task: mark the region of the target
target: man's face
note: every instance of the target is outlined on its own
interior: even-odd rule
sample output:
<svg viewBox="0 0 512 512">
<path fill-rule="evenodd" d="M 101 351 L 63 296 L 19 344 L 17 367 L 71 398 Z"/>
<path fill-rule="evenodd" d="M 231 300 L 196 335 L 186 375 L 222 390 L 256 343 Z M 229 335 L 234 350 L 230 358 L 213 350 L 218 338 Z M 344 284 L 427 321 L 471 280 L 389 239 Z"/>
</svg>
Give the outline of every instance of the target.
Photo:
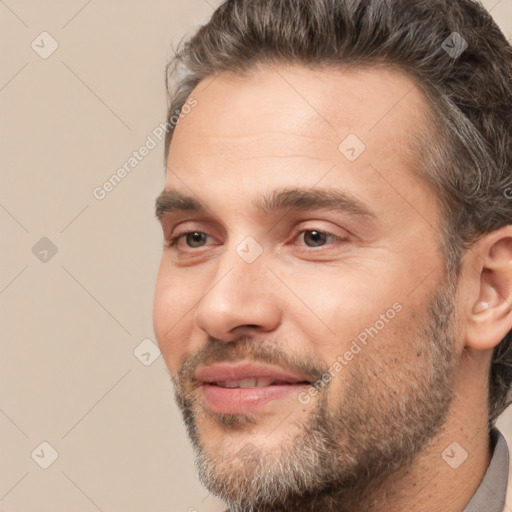
<svg viewBox="0 0 512 512">
<path fill-rule="evenodd" d="M 421 126 L 424 100 L 410 79 L 389 70 L 316 70 L 284 68 L 265 69 L 244 78 L 225 73 L 200 83 L 192 94 L 198 105 L 177 125 L 169 154 L 166 188 L 158 203 L 165 239 L 180 237 L 165 245 L 155 293 L 154 322 L 156 336 L 176 388 L 176 394 L 198 457 L 200 476 L 206 485 L 233 505 L 267 506 L 271 503 L 291 504 L 301 491 L 316 495 L 334 482 L 353 492 L 384 474 L 390 460 L 400 468 L 438 431 L 452 398 L 454 341 L 450 320 L 452 292 L 443 286 L 444 268 L 438 242 L 440 215 L 432 192 L 412 171 L 419 166 L 408 147 L 408 136 Z M 175 192 L 195 200 L 182 200 Z"/>
</svg>

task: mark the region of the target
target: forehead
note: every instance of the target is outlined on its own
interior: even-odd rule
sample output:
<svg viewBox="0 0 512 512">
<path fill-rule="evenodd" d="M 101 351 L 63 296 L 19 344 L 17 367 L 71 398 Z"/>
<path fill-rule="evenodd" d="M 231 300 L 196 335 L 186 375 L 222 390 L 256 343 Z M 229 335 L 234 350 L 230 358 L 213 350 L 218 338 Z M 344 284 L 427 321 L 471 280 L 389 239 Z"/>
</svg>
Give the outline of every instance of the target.
<svg viewBox="0 0 512 512">
<path fill-rule="evenodd" d="M 377 172 L 386 174 L 386 179 L 418 186 L 417 177 L 412 171 L 419 165 L 409 146 L 410 134 L 418 133 L 425 117 L 421 113 L 428 108 L 426 100 L 411 78 L 396 70 L 385 67 L 361 69 L 347 68 L 312 69 L 299 66 L 262 67 L 245 76 L 227 72 L 203 80 L 191 93 L 198 105 L 177 124 L 170 148 L 168 163 L 167 186 L 196 193 L 201 189 L 203 196 L 219 195 L 235 185 L 246 195 L 252 192 L 255 181 L 269 189 L 286 186 L 301 180 L 304 185 L 310 185 L 333 165 L 337 171 L 329 174 L 326 184 L 360 188 L 367 185 L 370 192 L 378 193 L 367 180 Z M 206 184 L 214 186 L 210 192 L 204 189 Z M 177 178 L 186 179 L 186 185 Z"/>
<path fill-rule="evenodd" d="M 396 69 L 388 67 L 352 68 L 308 68 L 297 66 L 263 67 L 250 71 L 246 76 L 228 72 L 224 72 L 212 77 L 208 77 L 198 84 L 191 94 L 199 102 L 189 119 L 181 121 L 176 129 L 175 138 L 189 135 L 188 130 L 193 130 L 197 136 L 234 136 L 253 135 L 262 127 L 268 132 L 293 132 L 298 134 L 328 136 L 337 132 L 340 136 L 348 128 L 358 129 L 361 135 L 371 132 L 384 133 L 393 128 L 398 132 L 405 127 L 403 121 L 410 121 L 405 124 L 411 128 L 419 119 L 414 115 L 426 107 L 425 99 L 411 78 Z M 207 122 L 207 118 L 216 118 L 215 127 Z M 395 121 L 402 121 L 398 126 Z"/>
</svg>

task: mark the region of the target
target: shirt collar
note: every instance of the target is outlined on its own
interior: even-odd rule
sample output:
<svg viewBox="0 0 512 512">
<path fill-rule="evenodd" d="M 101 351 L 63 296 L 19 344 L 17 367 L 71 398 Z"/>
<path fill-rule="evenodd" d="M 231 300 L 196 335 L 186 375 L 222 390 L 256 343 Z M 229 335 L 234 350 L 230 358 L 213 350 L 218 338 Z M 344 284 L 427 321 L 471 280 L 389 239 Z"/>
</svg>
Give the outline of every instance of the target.
<svg viewBox="0 0 512 512">
<path fill-rule="evenodd" d="M 509 450 L 505 439 L 498 429 L 494 427 L 490 430 L 491 446 L 493 453 L 490 463 L 484 476 L 477 490 L 463 512 L 502 512 L 504 508 L 507 489 L 509 468 Z"/>
</svg>

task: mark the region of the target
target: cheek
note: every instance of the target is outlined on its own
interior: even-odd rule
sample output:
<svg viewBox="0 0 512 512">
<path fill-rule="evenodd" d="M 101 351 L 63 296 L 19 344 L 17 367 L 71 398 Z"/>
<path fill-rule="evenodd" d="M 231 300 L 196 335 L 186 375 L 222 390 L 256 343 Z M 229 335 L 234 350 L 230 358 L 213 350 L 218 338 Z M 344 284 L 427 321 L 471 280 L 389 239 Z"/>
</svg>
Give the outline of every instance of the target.
<svg viewBox="0 0 512 512">
<path fill-rule="evenodd" d="M 187 353 L 188 343 L 194 312 L 193 306 L 199 299 L 198 292 L 193 290 L 196 288 L 189 283 L 172 276 L 172 272 L 165 268 L 165 264 L 162 264 L 158 275 L 155 289 L 153 309 L 153 323 L 156 338 L 168 369 L 173 372 L 179 368 L 180 362 Z"/>
<path fill-rule="evenodd" d="M 397 299 L 396 289 L 387 283 L 378 283 L 376 277 L 367 273 L 361 274 L 341 268 L 334 268 L 326 272 L 324 268 L 316 272 L 303 272 L 287 279 L 292 283 L 296 298 L 290 297 L 287 303 L 296 321 L 310 331 L 316 331 L 318 341 L 331 338 L 342 339 L 355 334 L 368 325 L 379 319 L 379 315 L 389 309 Z"/>
<path fill-rule="evenodd" d="M 399 267 L 384 269 L 376 263 L 363 269 L 333 268 L 326 272 L 325 267 L 314 271 L 297 273 L 287 279 L 293 286 L 296 297 L 287 298 L 286 310 L 289 321 L 307 342 L 315 357 L 322 361 L 328 366 L 333 365 L 339 356 L 348 355 L 343 360 L 352 361 L 362 351 L 375 353 L 403 350 L 402 338 L 407 337 L 408 321 L 415 323 L 418 319 L 411 318 L 415 311 L 421 310 L 421 304 L 426 298 L 406 297 L 412 287 L 406 285 L 411 281 Z"/>
</svg>

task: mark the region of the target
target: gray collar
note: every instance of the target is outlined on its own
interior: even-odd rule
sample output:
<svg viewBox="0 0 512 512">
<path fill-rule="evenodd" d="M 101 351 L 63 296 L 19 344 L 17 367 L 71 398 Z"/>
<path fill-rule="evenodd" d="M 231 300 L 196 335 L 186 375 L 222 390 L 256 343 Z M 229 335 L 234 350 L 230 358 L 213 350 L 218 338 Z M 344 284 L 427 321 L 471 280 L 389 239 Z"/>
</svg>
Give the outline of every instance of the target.
<svg viewBox="0 0 512 512">
<path fill-rule="evenodd" d="M 491 446 L 493 453 L 490 463 L 484 476 L 477 490 L 463 512 L 503 512 L 505 505 L 505 501 L 507 489 L 509 468 L 509 453 L 506 441 L 497 428 L 493 427 L 490 432 L 491 440 Z"/>
</svg>

